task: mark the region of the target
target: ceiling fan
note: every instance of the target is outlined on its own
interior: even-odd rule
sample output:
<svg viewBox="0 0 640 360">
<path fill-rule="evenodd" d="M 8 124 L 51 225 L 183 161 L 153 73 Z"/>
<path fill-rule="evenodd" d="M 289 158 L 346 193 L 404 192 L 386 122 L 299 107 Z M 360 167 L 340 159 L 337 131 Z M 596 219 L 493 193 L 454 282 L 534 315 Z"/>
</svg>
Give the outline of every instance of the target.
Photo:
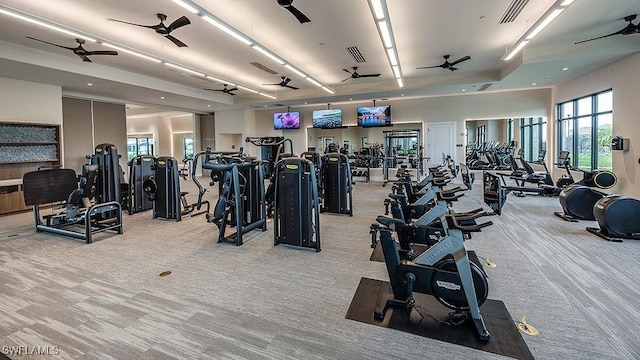
<svg viewBox="0 0 640 360">
<path fill-rule="evenodd" d="M 637 14 L 629 15 L 623 19 L 629 23 L 622 29 L 613 33 L 606 35 L 590 39 L 577 42 L 574 44 L 578 44 L 590 41 L 604 38 L 620 34 L 621 35 L 629 35 L 633 34 L 640 33 L 640 24 L 633 24 L 633 20 L 636 20 Z"/>
<path fill-rule="evenodd" d="M 292 5 L 293 0 L 277 0 L 278 4 L 288 10 L 290 13 L 294 15 L 301 24 L 304 23 L 312 21 L 304 14 L 299 10 Z"/>
<path fill-rule="evenodd" d="M 344 82 L 350 79 L 356 79 L 366 77 L 378 77 L 382 74 L 379 73 L 375 74 L 359 74 L 357 71 L 358 67 L 354 66 L 353 68 L 352 66 L 353 72 L 349 71 L 351 70 L 343 69 L 343 71 L 344 71 L 351 74 L 351 76 L 341 81 L 342 82 Z"/>
<path fill-rule="evenodd" d="M 239 89 L 236 87 L 229 89 L 227 86 L 227 84 L 223 84 L 225 88 L 221 89 L 214 89 L 206 88 L 205 90 L 213 91 L 217 91 L 222 92 L 226 94 L 233 95 L 238 95 L 232 92 L 235 91 L 237 91 Z"/>
<path fill-rule="evenodd" d="M 281 76 L 282 80 L 280 83 L 264 84 L 262 85 L 278 85 L 284 87 L 290 88 L 294 90 L 298 90 L 300 88 L 288 85 L 291 80 L 291 79 L 285 76 Z"/>
<path fill-rule="evenodd" d="M 445 62 L 443 64 L 434 66 L 421 67 L 415 68 L 417 69 L 421 69 L 436 68 L 441 67 L 439 68 L 447 69 L 451 71 L 455 71 L 459 69 L 454 66 L 460 63 L 468 60 L 472 58 L 469 56 L 465 56 L 454 61 L 450 63 L 448 60 L 450 56 L 451 55 L 444 55 Z"/>
<path fill-rule="evenodd" d="M 31 37 L 27 37 L 27 38 L 41 42 L 51 45 L 66 49 L 71 51 L 78 56 L 85 62 L 92 62 L 88 56 L 97 55 L 118 55 L 118 52 L 113 50 L 108 50 L 88 51 L 81 46 L 86 42 L 82 39 L 76 39 L 76 41 L 79 45 L 74 48 L 60 45 L 49 42 L 35 38 Z"/>
<path fill-rule="evenodd" d="M 183 16 L 179 18 L 167 26 L 164 23 L 167 17 L 165 14 L 158 13 L 157 17 L 160 21 L 160 23 L 156 25 L 143 25 L 110 18 L 106 19 L 109 21 L 113 21 L 127 24 L 137 26 L 153 29 L 157 33 L 163 36 L 174 43 L 177 47 L 188 47 L 184 43 L 171 35 L 170 34 L 172 31 L 184 26 L 190 24 L 190 20 L 187 17 Z"/>
</svg>

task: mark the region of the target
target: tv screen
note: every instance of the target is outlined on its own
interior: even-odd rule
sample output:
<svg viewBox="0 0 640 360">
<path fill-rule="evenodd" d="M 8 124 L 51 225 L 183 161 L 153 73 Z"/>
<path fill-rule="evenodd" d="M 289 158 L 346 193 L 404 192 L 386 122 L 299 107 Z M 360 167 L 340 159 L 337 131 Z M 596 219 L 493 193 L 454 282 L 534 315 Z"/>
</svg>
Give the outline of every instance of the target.
<svg viewBox="0 0 640 360">
<path fill-rule="evenodd" d="M 274 113 L 274 130 L 295 129 L 300 129 L 300 112 L 287 112 L 285 113 Z"/>
<path fill-rule="evenodd" d="M 338 128 L 342 126 L 342 109 L 331 109 L 329 110 L 313 110 L 312 121 L 313 128 Z"/>
<path fill-rule="evenodd" d="M 357 118 L 358 126 L 366 127 L 385 126 L 391 125 L 391 113 L 390 106 L 389 105 L 385 106 L 361 107 L 357 108 Z"/>
</svg>

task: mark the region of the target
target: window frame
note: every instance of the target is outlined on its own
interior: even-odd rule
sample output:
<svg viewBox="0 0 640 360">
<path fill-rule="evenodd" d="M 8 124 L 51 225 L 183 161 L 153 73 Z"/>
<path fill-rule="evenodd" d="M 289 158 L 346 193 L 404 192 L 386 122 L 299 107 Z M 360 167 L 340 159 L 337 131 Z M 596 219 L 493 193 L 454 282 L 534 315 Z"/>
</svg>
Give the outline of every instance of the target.
<svg viewBox="0 0 640 360">
<path fill-rule="evenodd" d="M 547 145 L 545 132 L 547 123 L 544 117 L 529 117 L 527 118 L 519 118 L 520 122 L 520 148 L 524 149 L 524 159 L 528 162 L 530 162 L 538 159 L 538 154 L 540 150 L 546 150 L 546 145 Z M 537 134 L 537 147 L 538 153 L 533 154 L 534 143 L 533 145 L 534 134 L 534 130 Z M 528 137 L 525 137 L 525 131 L 528 132 Z M 528 141 L 524 142 L 526 138 Z"/>
<path fill-rule="evenodd" d="M 567 121 L 571 121 L 572 131 L 572 140 L 570 165 L 575 168 L 579 168 L 579 156 L 577 155 L 579 146 L 579 128 L 578 124 L 581 119 L 586 119 L 590 118 L 591 132 L 590 144 L 591 146 L 591 159 L 589 168 L 583 168 L 583 170 L 592 171 L 599 168 L 598 159 L 598 117 L 611 114 L 611 123 L 613 126 L 614 117 L 613 104 L 610 110 L 602 111 L 598 111 L 598 99 L 600 95 L 610 92 L 613 103 L 613 89 L 609 88 L 598 92 L 576 98 L 556 104 L 557 132 L 557 147 L 558 153 L 563 149 L 564 141 L 566 136 L 563 132 L 564 129 L 563 122 Z M 591 99 L 591 114 L 586 114 L 578 115 L 578 105 L 580 101 L 589 98 Z M 564 112 L 568 106 L 572 112 L 568 117 Z"/>
</svg>

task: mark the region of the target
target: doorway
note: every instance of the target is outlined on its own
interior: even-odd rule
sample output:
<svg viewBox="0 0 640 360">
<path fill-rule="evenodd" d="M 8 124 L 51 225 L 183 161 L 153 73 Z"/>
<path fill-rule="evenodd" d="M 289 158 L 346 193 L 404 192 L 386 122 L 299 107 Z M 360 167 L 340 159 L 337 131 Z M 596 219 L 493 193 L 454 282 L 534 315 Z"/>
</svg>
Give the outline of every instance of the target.
<svg viewBox="0 0 640 360">
<path fill-rule="evenodd" d="M 455 141 L 454 135 L 456 126 L 455 122 L 447 122 L 443 123 L 427 123 L 427 147 L 428 165 L 429 167 L 441 165 L 443 160 L 443 154 L 450 155 L 456 162 L 456 157 L 454 145 Z"/>
</svg>

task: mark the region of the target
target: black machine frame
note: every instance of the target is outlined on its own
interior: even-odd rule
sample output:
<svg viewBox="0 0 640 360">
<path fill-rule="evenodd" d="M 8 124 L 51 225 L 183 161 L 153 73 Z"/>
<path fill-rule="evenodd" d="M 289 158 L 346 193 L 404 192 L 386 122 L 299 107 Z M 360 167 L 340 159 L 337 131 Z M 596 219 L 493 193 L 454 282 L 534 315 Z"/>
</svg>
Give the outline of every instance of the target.
<svg viewBox="0 0 640 360">
<path fill-rule="evenodd" d="M 353 195 L 352 197 L 353 187 L 349 159 L 346 155 L 338 153 L 326 153 L 322 158 L 322 186 L 323 192 L 322 196 L 323 200 L 320 211 L 341 214 L 347 214 L 353 217 Z"/>
</svg>

